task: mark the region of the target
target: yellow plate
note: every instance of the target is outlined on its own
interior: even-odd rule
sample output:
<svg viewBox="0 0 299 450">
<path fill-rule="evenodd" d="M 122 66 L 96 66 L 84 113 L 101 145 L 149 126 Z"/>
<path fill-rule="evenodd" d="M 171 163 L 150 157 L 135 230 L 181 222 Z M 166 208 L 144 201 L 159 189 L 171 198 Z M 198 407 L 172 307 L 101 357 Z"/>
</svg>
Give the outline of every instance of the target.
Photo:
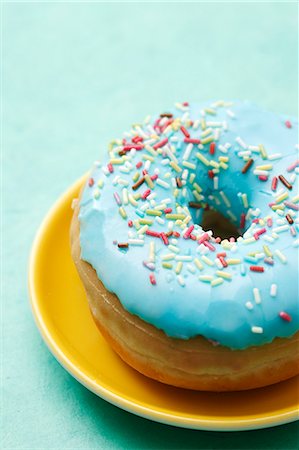
<svg viewBox="0 0 299 450">
<path fill-rule="evenodd" d="M 71 207 L 72 199 L 77 196 L 84 179 L 80 179 L 61 197 L 48 214 L 38 232 L 33 247 L 30 261 L 29 282 L 32 308 L 39 330 L 52 353 L 64 367 L 80 382 L 89 389 L 112 404 L 138 415 L 156 421 L 182 427 L 206 430 L 226 431 L 255 429 L 287 423 L 299 419 L 298 389 L 299 377 L 270 387 L 246 392 L 224 393 L 220 394 L 212 393 L 196 392 L 170 387 L 146 378 L 125 364 L 110 348 L 97 329 L 90 315 L 83 287 L 71 258 L 69 242 L 69 229 L 72 213 Z"/>
</svg>

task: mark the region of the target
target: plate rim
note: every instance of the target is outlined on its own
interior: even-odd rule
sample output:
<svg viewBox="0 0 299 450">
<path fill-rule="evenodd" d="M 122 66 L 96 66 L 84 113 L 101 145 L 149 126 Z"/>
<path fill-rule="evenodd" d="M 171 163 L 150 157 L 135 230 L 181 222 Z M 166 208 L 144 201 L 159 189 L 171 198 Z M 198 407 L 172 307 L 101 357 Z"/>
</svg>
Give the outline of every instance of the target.
<svg viewBox="0 0 299 450">
<path fill-rule="evenodd" d="M 208 431 L 240 431 L 253 430 L 282 425 L 299 420 L 299 410 L 295 408 L 284 412 L 265 417 L 230 419 L 212 419 L 184 417 L 180 415 L 166 413 L 166 412 L 143 406 L 119 395 L 94 381 L 65 354 L 46 325 L 42 312 L 39 307 L 38 295 L 35 286 L 35 268 L 38 263 L 38 258 L 39 248 L 44 238 L 44 235 L 55 215 L 64 205 L 69 198 L 71 193 L 78 190 L 88 175 L 86 173 L 65 190 L 48 211 L 37 230 L 32 245 L 29 258 L 28 283 L 30 307 L 37 327 L 43 339 L 51 353 L 64 369 L 80 383 L 92 392 L 106 401 L 126 411 L 149 420 L 173 426 L 184 428 Z"/>
</svg>

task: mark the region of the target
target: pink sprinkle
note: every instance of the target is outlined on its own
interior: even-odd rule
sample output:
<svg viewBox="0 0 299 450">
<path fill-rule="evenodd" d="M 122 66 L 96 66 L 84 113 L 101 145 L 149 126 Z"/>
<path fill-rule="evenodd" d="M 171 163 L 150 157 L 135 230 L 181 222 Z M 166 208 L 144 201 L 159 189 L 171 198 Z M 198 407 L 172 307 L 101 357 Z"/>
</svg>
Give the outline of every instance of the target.
<svg viewBox="0 0 299 450">
<path fill-rule="evenodd" d="M 208 170 L 208 174 L 209 178 L 213 179 L 215 175 L 213 171 L 214 170 Z"/>
<path fill-rule="evenodd" d="M 287 312 L 281 311 L 279 314 L 280 317 L 284 320 L 288 322 L 291 322 L 292 318 Z"/>
<path fill-rule="evenodd" d="M 274 206 L 275 205 L 277 204 L 275 202 L 271 202 L 267 205 L 270 207 Z"/>
<path fill-rule="evenodd" d="M 167 245 L 169 244 L 169 242 L 168 238 L 166 234 L 162 232 L 160 235 L 160 236 L 162 239 L 164 244 Z"/>
<path fill-rule="evenodd" d="M 215 142 L 211 142 L 210 145 L 209 153 L 212 155 L 216 154 L 215 153 L 216 148 L 216 144 Z"/>
<path fill-rule="evenodd" d="M 189 133 L 184 126 L 181 126 L 180 128 L 182 132 L 185 136 L 186 138 L 190 138 L 190 134 Z"/>
<path fill-rule="evenodd" d="M 91 177 L 88 181 L 88 186 L 91 187 L 94 185 L 94 179 L 92 178 Z"/>
<path fill-rule="evenodd" d="M 218 258 L 220 261 L 223 267 L 227 267 L 228 265 L 228 264 L 225 260 L 223 256 L 218 256 Z"/>
<path fill-rule="evenodd" d="M 114 171 L 113 167 L 111 163 L 110 162 L 107 166 L 109 172 L 111 173 L 115 172 Z"/>
<path fill-rule="evenodd" d="M 273 221 L 271 217 L 267 219 L 267 223 L 268 227 L 272 227 L 273 223 Z"/>
<path fill-rule="evenodd" d="M 296 230 L 292 225 L 290 228 L 290 232 L 292 236 L 296 236 L 297 234 Z"/>
<path fill-rule="evenodd" d="M 293 210 L 298 211 L 299 211 L 299 205 L 297 205 L 291 202 L 286 201 L 285 200 L 284 205 Z"/>
<path fill-rule="evenodd" d="M 180 238 L 180 233 L 176 232 L 178 231 L 173 231 L 173 236 L 178 238 L 179 236 Z"/>
<path fill-rule="evenodd" d="M 229 241 L 231 242 L 235 242 L 235 238 L 234 237 L 230 237 Z"/>
<path fill-rule="evenodd" d="M 278 182 L 278 178 L 276 177 L 277 176 L 273 177 L 272 181 L 271 186 L 272 191 L 276 191 Z"/>
<path fill-rule="evenodd" d="M 166 215 L 167 214 L 172 212 L 172 208 L 168 207 L 169 208 L 167 208 L 163 211 Z"/>
<path fill-rule="evenodd" d="M 157 150 L 158 148 L 162 147 L 167 144 L 168 140 L 167 136 L 166 138 L 165 138 L 158 142 L 153 146 L 153 149 Z"/>
<path fill-rule="evenodd" d="M 147 175 L 148 174 L 147 170 L 143 169 L 142 172 L 143 175 Z"/>
<path fill-rule="evenodd" d="M 133 223 L 132 220 L 129 220 L 128 222 L 128 226 L 131 227 L 133 227 Z"/>
<path fill-rule="evenodd" d="M 116 192 L 113 194 L 116 201 L 117 205 L 121 206 L 122 204 L 122 202 L 120 198 L 118 193 Z"/>
<path fill-rule="evenodd" d="M 209 240 L 210 237 L 208 233 L 204 233 L 198 240 L 198 244 L 200 244 L 207 240 Z"/>
<path fill-rule="evenodd" d="M 150 195 L 151 191 L 152 190 L 149 189 L 145 190 L 141 196 L 144 201 L 149 195 Z"/>
<path fill-rule="evenodd" d="M 292 125 L 290 121 L 288 120 L 286 121 L 285 122 L 285 126 L 290 129 L 291 127 L 292 129 Z"/>
<path fill-rule="evenodd" d="M 156 285 L 156 280 L 154 274 L 150 274 L 149 277 L 150 281 L 152 285 Z"/>
<path fill-rule="evenodd" d="M 126 144 L 123 148 L 122 150 L 126 152 L 132 150 L 132 149 L 141 150 L 145 147 L 144 146 L 143 144 Z"/>
<path fill-rule="evenodd" d="M 216 237 L 215 241 L 216 243 L 220 243 L 221 242 L 221 238 L 220 237 Z"/>
<path fill-rule="evenodd" d="M 185 144 L 186 143 L 191 143 L 197 145 L 199 145 L 201 142 L 201 140 L 199 139 L 187 137 L 184 139 Z"/>
<path fill-rule="evenodd" d="M 143 163 L 140 161 L 136 164 L 136 168 L 138 169 L 142 167 Z"/>
<path fill-rule="evenodd" d="M 296 161 L 290 165 L 287 169 L 288 172 L 290 172 L 294 170 L 298 165 L 299 167 L 299 160 Z"/>
<path fill-rule="evenodd" d="M 157 176 L 159 175 L 155 174 L 150 177 L 152 181 L 154 181 L 159 177 Z"/>
<path fill-rule="evenodd" d="M 183 236 L 185 238 L 183 239 L 188 239 L 190 236 L 194 228 L 194 225 L 191 225 L 186 231 Z"/>
<path fill-rule="evenodd" d="M 255 224 L 259 223 L 259 219 L 256 218 L 252 220 L 252 223 L 256 223 Z"/>
<path fill-rule="evenodd" d="M 143 261 L 143 265 L 150 270 L 153 271 L 155 270 L 155 266 L 154 263 L 145 261 Z"/>
<path fill-rule="evenodd" d="M 182 104 L 184 107 L 188 107 L 189 106 L 189 102 L 185 102 L 187 101 L 183 102 Z"/>
<path fill-rule="evenodd" d="M 268 179 L 269 178 L 265 175 L 259 175 L 258 177 L 260 181 L 267 181 Z"/>
<path fill-rule="evenodd" d="M 263 234 L 267 231 L 266 228 L 262 228 L 262 229 L 258 230 L 254 233 L 254 237 L 257 241 L 259 238 L 259 236 Z"/>
<path fill-rule="evenodd" d="M 190 239 L 196 241 L 197 238 L 196 237 L 194 234 L 191 234 L 190 237 Z"/>
<path fill-rule="evenodd" d="M 145 233 L 147 235 L 160 238 L 160 235 L 162 235 L 158 232 L 150 230 L 146 230 Z"/>
<path fill-rule="evenodd" d="M 250 266 L 250 271 L 261 273 L 264 272 L 264 267 L 260 266 Z"/>
<path fill-rule="evenodd" d="M 173 119 L 168 119 L 165 123 L 161 128 L 161 133 L 163 133 L 168 126 L 173 122 Z"/>
<path fill-rule="evenodd" d="M 245 227 L 246 216 L 245 213 L 241 213 L 240 222 L 240 228 L 242 229 L 246 228 Z"/>
<path fill-rule="evenodd" d="M 210 251 L 214 251 L 216 250 L 214 246 L 208 241 L 207 240 L 203 242 L 204 245 L 208 248 L 209 248 Z"/>
<path fill-rule="evenodd" d="M 135 144 L 143 141 L 143 137 L 136 135 L 138 136 L 134 136 L 132 139 L 132 142 L 136 143 Z"/>
</svg>

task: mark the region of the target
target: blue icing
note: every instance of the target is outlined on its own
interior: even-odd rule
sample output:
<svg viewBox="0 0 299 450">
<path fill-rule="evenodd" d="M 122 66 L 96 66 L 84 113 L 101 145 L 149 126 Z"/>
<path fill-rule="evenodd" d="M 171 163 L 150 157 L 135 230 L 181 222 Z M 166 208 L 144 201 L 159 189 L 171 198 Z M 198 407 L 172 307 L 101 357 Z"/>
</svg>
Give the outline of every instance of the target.
<svg viewBox="0 0 299 450">
<path fill-rule="evenodd" d="M 209 142 L 199 148 L 194 144 L 188 161 L 196 165 L 196 171 L 183 166 L 183 156 L 186 150 L 183 133 L 179 130 L 164 134 L 148 145 L 152 147 L 167 136 L 174 147 L 179 166 L 189 171 L 186 185 L 178 190 L 178 197 L 174 198 L 171 177 L 183 177 L 183 172 L 178 173 L 171 166 L 160 163 L 169 157 L 161 154 L 165 150 L 159 149 L 149 169 L 150 176 L 158 167 L 160 180 L 169 183 L 170 188 L 166 189 L 154 182 L 155 187 L 151 190 L 156 196 L 150 200 L 137 200 L 138 208 L 129 203 L 122 205 L 127 215 L 126 219 L 122 218 L 113 195 L 116 191 L 124 203 L 123 191 L 124 187 L 132 196 L 149 188 L 146 183 L 134 191 L 132 178 L 136 170 L 136 162 L 141 161 L 145 165 L 144 155 L 153 156 L 147 151 L 129 151 L 124 158 L 128 159 L 126 166 L 113 164 L 114 172 L 110 174 L 106 167 L 112 156 L 108 154 L 102 165 L 96 164 L 92 172 L 93 186 L 86 185 L 81 199 L 79 216 L 80 226 L 81 258 L 92 265 L 107 289 L 117 295 L 122 304 L 127 310 L 164 331 L 169 336 L 186 339 L 200 335 L 234 349 L 241 349 L 270 342 L 276 337 L 290 337 L 299 329 L 298 287 L 298 234 L 298 212 L 286 206 L 281 215 L 272 210 L 268 203 L 276 201 L 271 186 L 272 177 L 282 174 L 293 183 L 293 190 L 288 190 L 279 180 L 277 191 L 288 192 L 287 202 L 298 195 L 298 168 L 288 173 L 286 169 L 298 159 L 296 146 L 298 142 L 298 123 L 296 119 L 284 117 L 263 110 L 248 102 L 235 101 L 232 106 L 215 106 L 215 115 L 205 114 L 207 124 L 212 123 L 213 133 L 218 132 L 214 122 L 223 123 L 218 137 L 215 156 L 209 154 Z M 135 227 L 128 227 L 128 220 L 149 219 L 155 221 L 148 229 L 160 232 L 168 232 L 168 223 L 147 214 L 143 207 L 148 202 L 148 210 L 159 206 L 164 198 L 172 200 L 164 206 L 172 208 L 175 214 L 177 204 L 184 206 L 190 201 L 198 202 L 193 193 L 194 188 L 189 183 L 190 173 L 195 173 L 195 181 L 201 188 L 202 203 L 216 209 L 237 225 L 243 212 L 248 215 L 243 237 L 235 244 L 211 242 L 216 249 L 215 253 L 189 239 L 183 239 L 182 235 L 188 226 L 201 223 L 203 210 L 190 208 L 191 220 L 187 226 L 174 225 L 174 229 L 182 234 L 175 242 L 169 237 L 170 246 L 178 247 L 180 253 L 174 253 L 174 257 L 191 256 L 191 261 L 183 261 L 183 266 L 179 276 L 175 271 L 178 259 L 162 260 L 163 256 L 174 252 L 160 238 L 139 234 Z M 211 104 L 205 103 L 171 111 L 174 117 L 194 121 L 190 127 L 184 123 L 192 138 L 201 138 L 202 124 L 194 129 L 195 121 L 202 118 L 202 111 Z M 214 166 L 208 167 L 196 158 L 197 152 L 217 162 L 219 156 L 229 156 L 228 169 L 220 168 L 218 174 L 219 189 L 214 190 L 214 182 L 207 174 Z M 242 264 L 230 265 L 226 268 L 217 267 L 215 260 L 216 254 L 223 251 L 227 254 L 226 259 L 239 259 L 245 268 L 245 275 L 241 273 Z M 208 275 L 214 280 L 221 278 L 215 273 L 220 270 L 232 275 L 232 281 L 225 280 L 219 285 L 213 286 L 208 282 L 200 281 L 198 277 Z M 266 182 L 260 181 L 254 173 L 257 166 L 274 165 Z M 143 265 L 143 261 L 149 261 L 150 242 L 155 243 L 155 272 L 151 271 Z M 247 160 L 237 154 L 241 151 L 250 151 L 254 162 L 245 175 L 240 172 Z M 248 230 L 255 215 L 259 218 L 272 217 L 273 226 L 257 224 L 252 231 Z M 282 157 L 276 160 L 263 159 L 258 149 L 258 144 L 263 144 L 268 156 L 279 153 Z M 273 252 L 273 266 L 265 263 L 264 244 Z M 246 239 L 252 237 L 253 233 L 265 226 L 267 232 L 247 245 Z M 124 147 L 120 141 L 113 144 L 114 150 L 113 158 L 121 159 L 118 152 Z M 250 265 L 258 265 L 264 268 L 263 274 L 250 271 Z M 287 230 L 280 232 L 272 237 L 273 229 L 287 224 Z M 260 291 L 261 303 L 256 303 L 253 291 L 254 287 Z M 275 252 L 278 248 L 288 260 L 283 264 Z M 291 322 L 282 319 L 279 314 L 282 310 L 291 316 Z M 249 208 L 244 207 L 240 194 L 247 194 Z M 197 224 L 193 232 L 198 238 L 204 231 Z M 272 284 L 277 285 L 277 295 L 271 298 L 270 291 Z M 129 249 L 119 249 L 116 243 L 129 242 Z M 206 255 L 215 265 L 209 266 L 205 261 L 202 253 L 207 251 Z M 220 152 L 219 147 L 229 143 L 230 147 L 226 153 Z M 247 253 L 259 252 L 259 260 L 254 263 L 249 262 L 256 257 Z M 201 271 L 194 263 L 194 258 L 199 258 L 203 267 Z M 152 285 L 149 280 L 149 274 L 154 274 L 157 285 Z M 143 133 L 151 135 L 147 124 L 142 124 Z M 290 225 L 285 217 L 289 213 L 295 222 Z M 163 262 L 173 264 L 172 270 L 162 267 Z M 134 245 L 134 239 L 142 240 L 143 246 Z M 224 193 L 230 204 L 229 208 L 220 192 Z M 104 180 L 104 187 L 97 187 L 99 180 Z M 289 119 L 293 127 L 289 128 L 284 123 Z M 259 333 L 253 332 L 251 327 L 258 327 Z M 171 174 L 170 178 L 164 177 L 167 172 Z M 244 149 L 240 142 L 250 147 Z M 164 212 L 160 218 L 165 219 Z"/>
</svg>

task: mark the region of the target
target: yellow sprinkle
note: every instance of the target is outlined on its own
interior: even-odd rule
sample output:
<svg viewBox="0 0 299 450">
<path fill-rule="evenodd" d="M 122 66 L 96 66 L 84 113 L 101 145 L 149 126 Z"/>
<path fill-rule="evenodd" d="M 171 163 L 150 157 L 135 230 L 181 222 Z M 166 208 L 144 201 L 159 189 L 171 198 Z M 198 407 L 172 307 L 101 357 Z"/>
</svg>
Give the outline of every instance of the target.
<svg viewBox="0 0 299 450">
<path fill-rule="evenodd" d="M 216 273 L 218 276 L 228 280 L 231 280 L 232 276 L 230 273 L 223 271 L 216 271 Z"/>
<path fill-rule="evenodd" d="M 209 275 L 201 275 L 197 278 L 201 281 L 210 283 L 213 279 L 213 277 Z"/>
<path fill-rule="evenodd" d="M 162 211 L 157 210 L 153 209 L 147 209 L 146 212 L 147 215 L 154 216 L 160 216 L 162 215 Z"/>
<path fill-rule="evenodd" d="M 230 265 L 236 265 L 241 263 L 241 260 L 239 259 L 234 259 L 230 258 L 232 259 L 226 259 L 227 264 Z"/>
<path fill-rule="evenodd" d="M 214 287 L 223 283 L 224 282 L 223 278 L 215 278 L 217 279 L 213 279 L 211 282 L 211 286 Z"/>
<path fill-rule="evenodd" d="M 190 184 L 193 184 L 195 178 L 195 174 L 193 173 L 191 173 L 189 179 Z"/>
<path fill-rule="evenodd" d="M 110 164 L 117 165 L 119 165 L 124 164 L 124 160 L 121 158 L 114 158 L 110 160 Z"/>
<path fill-rule="evenodd" d="M 201 119 L 200 123 L 202 131 L 203 130 L 207 129 L 206 128 L 206 123 L 205 119 Z"/>
<path fill-rule="evenodd" d="M 139 178 L 140 176 L 140 173 L 139 172 L 135 172 L 135 173 L 132 178 L 135 183 Z"/>
<path fill-rule="evenodd" d="M 129 193 L 128 199 L 130 203 L 134 206 L 138 206 L 138 204 L 134 197 L 130 194 Z"/>
<path fill-rule="evenodd" d="M 153 221 L 149 219 L 146 219 L 143 218 L 139 219 L 140 226 L 141 225 L 152 225 L 153 223 Z"/>
<path fill-rule="evenodd" d="M 127 214 L 124 208 L 122 207 L 119 208 L 119 213 L 123 219 L 126 219 L 127 218 Z"/>
<path fill-rule="evenodd" d="M 204 199 L 203 195 L 199 194 L 196 190 L 193 190 L 192 192 L 194 196 L 196 199 L 197 200 L 200 202 L 201 201 Z"/>
<path fill-rule="evenodd" d="M 162 255 L 161 258 L 164 261 L 166 261 L 174 259 L 176 255 L 174 254 L 176 253 L 167 253 L 169 254 Z"/>
<path fill-rule="evenodd" d="M 148 225 L 144 225 L 144 226 L 140 228 L 137 232 L 137 234 L 144 234 L 148 229 L 149 228 Z"/>
<path fill-rule="evenodd" d="M 139 223 L 139 220 L 135 220 L 133 222 L 134 226 L 138 231 L 141 227 Z"/>
<path fill-rule="evenodd" d="M 168 164 L 175 170 L 175 171 L 179 173 L 180 172 L 183 170 L 181 168 L 176 162 L 172 161 Z"/>
<path fill-rule="evenodd" d="M 209 164 L 211 164 L 209 165 L 215 168 L 219 168 L 219 163 L 218 163 L 215 161 L 214 160 L 210 160 Z"/>
<path fill-rule="evenodd" d="M 179 194 L 179 190 L 176 188 L 173 192 L 174 197 L 177 198 Z"/>
<path fill-rule="evenodd" d="M 263 247 L 264 253 L 267 255 L 265 256 L 272 257 L 273 255 L 268 246 L 266 245 L 264 245 Z"/>
<path fill-rule="evenodd" d="M 229 161 L 229 157 L 225 156 L 219 156 L 218 160 L 221 162 L 228 162 Z"/>
<path fill-rule="evenodd" d="M 211 142 L 214 141 L 214 137 L 213 135 L 206 138 L 202 139 L 201 140 L 201 144 L 205 145 L 206 144 Z"/>
<path fill-rule="evenodd" d="M 264 165 L 256 166 L 257 171 L 258 170 L 264 170 L 268 171 L 273 169 L 273 165 L 271 164 L 266 164 L 268 165 Z"/>
<path fill-rule="evenodd" d="M 214 265 L 214 263 L 211 259 L 204 255 L 201 256 L 203 263 L 204 261 L 207 265 L 212 266 Z"/>
<path fill-rule="evenodd" d="M 154 262 L 155 260 L 155 243 L 154 241 L 150 241 L 149 259 L 149 261 Z"/>
<path fill-rule="evenodd" d="M 276 201 L 275 201 L 277 204 L 282 202 L 288 198 L 289 197 L 289 193 L 287 192 L 284 193 L 276 198 Z"/>
<path fill-rule="evenodd" d="M 142 160 L 147 160 L 153 162 L 155 161 L 153 160 L 155 160 L 153 156 L 148 156 L 150 155 L 143 154 L 142 158 L 144 159 Z"/>
<path fill-rule="evenodd" d="M 178 262 L 178 264 L 177 264 L 175 269 L 175 273 L 178 274 L 180 273 L 183 267 L 183 262 Z"/>
<path fill-rule="evenodd" d="M 145 150 L 149 152 L 151 155 L 155 157 L 156 156 L 156 152 L 151 146 L 147 145 L 145 146 Z"/>
<path fill-rule="evenodd" d="M 206 113 L 210 115 L 216 115 L 216 110 L 212 108 L 206 108 L 204 109 L 205 113 Z"/>
<path fill-rule="evenodd" d="M 196 190 L 197 192 L 201 193 L 202 192 L 202 188 L 195 182 L 194 181 L 193 186 Z"/>
<path fill-rule="evenodd" d="M 99 179 L 97 185 L 99 188 L 102 188 L 104 184 L 103 180 Z"/>
<path fill-rule="evenodd" d="M 283 204 L 279 204 L 275 205 L 272 205 L 271 207 L 273 211 L 281 210 L 285 209 L 285 205 Z"/>
<path fill-rule="evenodd" d="M 201 134 L 201 138 L 205 138 L 206 137 L 212 133 L 212 128 L 207 128 L 209 129 L 205 129 Z"/>
<path fill-rule="evenodd" d="M 185 214 L 177 214 L 173 213 L 175 214 L 167 214 L 165 215 L 166 219 L 173 220 L 182 220 L 186 218 Z M 159 214 L 160 215 L 163 213 Z"/>
<path fill-rule="evenodd" d="M 223 169 L 226 170 L 227 170 L 229 166 L 225 163 L 224 162 L 220 162 L 219 166 Z"/>
<path fill-rule="evenodd" d="M 244 208 L 248 208 L 249 206 L 247 196 L 246 192 L 245 194 L 244 192 L 241 196 L 241 197 L 243 204 Z"/>
<path fill-rule="evenodd" d="M 152 189 L 154 188 L 154 184 L 149 175 L 147 173 L 144 177 L 146 184 L 147 182 L 148 187 Z"/>
<path fill-rule="evenodd" d="M 262 159 L 264 159 L 264 160 L 268 158 L 267 152 L 266 151 L 263 145 L 261 144 L 258 145 L 258 146 Z"/>
<path fill-rule="evenodd" d="M 241 243 L 246 245 L 257 241 L 255 239 L 254 237 L 250 237 L 250 238 L 243 239 L 241 242 Z"/>
<path fill-rule="evenodd" d="M 205 158 L 202 154 L 198 153 L 196 153 L 196 157 L 204 164 L 207 166 L 209 166 L 209 162 L 207 158 Z"/>
<path fill-rule="evenodd" d="M 296 196 L 291 199 L 291 201 L 294 203 L 298 203 L 299 201 L 299 195 Z"/>
<path fill-rule="evenodd" d="M 196 266 L 200 271 L 204 269 L 204 267 L 198 258 L 195 258 L 194 261 L 194 263 Z"/>
<path fill-rule="evenodd" d="M 192 163 L 191 163 L 188 161 L 183 161 L 182 165 L 187 168 L 194 170 L 196 169 L 196 165 Z"/>
<path fill-rule="evenodd" d="M 170 263 L 164 262 L 163 264 L 162 262 L 162 267 L 168 269 L 172 269 L 173 267 L 174 266 Z"/>
</svg>

